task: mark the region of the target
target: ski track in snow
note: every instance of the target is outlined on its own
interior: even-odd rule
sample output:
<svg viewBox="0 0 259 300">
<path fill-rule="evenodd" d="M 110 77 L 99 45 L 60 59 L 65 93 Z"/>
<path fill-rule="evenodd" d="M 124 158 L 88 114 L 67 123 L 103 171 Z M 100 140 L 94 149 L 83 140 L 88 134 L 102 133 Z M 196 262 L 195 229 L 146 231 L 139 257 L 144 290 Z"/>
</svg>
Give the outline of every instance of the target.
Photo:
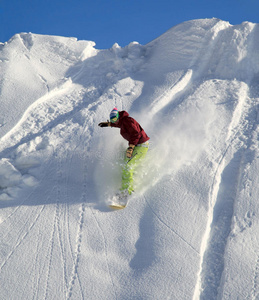
<svg viewBox="0 0 259 300">
<path fill-rule="evenodd" d="M 242 155 L 243 150 L 239 139 L 242 132 L 246 132 L 250 133 L 249 128 L 254 121 L 249 119 L 248 124 L 246 119 L 249 113 L 245 107 L 247 99 L 249 98 L 248 91 L 241 91 L 239 101 L 233 114 L 231 122 L 228 130 L 227 145 L 226 149 L 218 160 L 218 164 L 214 176 L 210 194 L 210 208 L 208 212 L 208 223 L 206 232 L 204 236 L 202 251 L 201 267 L 194 295 L 194 299 L 200 299 L 204 300 L 211 299 L 218 299 L 218 293 L 221 286 L 221 276 L 224 269 L 224 256 L 225 250 L 232 225 L 232 219 L 235 202 L 236 194 L 239 188 L 240 173 L 242 166 Z M 217 34 L 212 45 L 208 46 L 212 49 L 208 52 L 213 54 L 213 48 L 216 44 L 217 38 L 220 34 Z M 230 161 L 227 157 L 230 151 L 232 152 Z M 223 30 L 220 35 L 225 34 Z M 227 186 L 224 182 L 228 182 Z M 200 289 L 199 293 L 196 289 Z"/>
<path fill-rule="evenodd" d="M 205 235 L 205 243 L 208 244 L 204 247 L 202 255 L 200 276 L 202 293 L 199 295 L 199 299 L 206 299 L 210 296 L 212 300 L 217 298 L 217 290 L 219 286 L 221 273 L 223 269 L 222 265 L 224 258 L 224 250 L 229 232 L 229 227 L 231 223 L 233 204 L 233 199 L 229 203 L 225 203 L 220 213 L 220 218 L 225 217 L 225 222 L 223 218 L 223 223 L 219 225 L 214 220 L 215 216 L 214 215 L 217 210 L 217 206 L 222 206 L 221 201 L 218 197 L 221 179 L 225 168 L 225 158 L 236 137 L 236 134 L 220 158 L 213 180 L 210 193 L 210 209 L 208 213 L 208 231 Z M 225 230 L 224 235 L 217 231 Z M 228 214 L 224 216 L 224 211 Z"/>
<path fill-rule="evenodd" d="M 81 197 L 81 201 L 82 203 L 79 208 L 79 221 L 76 236 L 76 241 L 74 253 L 73 258 L 73 269 L 70 278 L 68 286 L 66 299 L 71 299 L 73 292 L 74 284 L 75 286 L 75 281 L 78 280 L 81 297 L 83 300 L 84 298 L 82 284 L 78 274 L 78 270 L 80 265 L 80 259 L 82 244 L 83 235 L 83 231 L 85 215 L 85 210 L 86 210 L 85 206 L 87 191 L 87 184 L 86 186 L 87 178 L 87 168 L 86 163 L 84 160 L 83 167 L 83 192 Z M 84 128 L 84 133 L 85 131 L 85 126 Z"/>
<path fill-rule="evenodd" d="M 153 116 L 165 107 L 170 103 L 174 102 L 175 106 L 179 105 L 182 102 L 178 101 L 177 100 L 177 104 L 175 98 L 178 98 L 186 91 L 187 87 L 191 80 L 192 76 L 192 70 L 188 70 L 175 84 L 168 89 L 155 100 L 152 104 L 150 112 L 151 116 Z M 181 97 L 182 101 L 186 97 Z"/>
<path fill-rule="evenodd" d="M 112 273 L 109 266 L 108 252 L 106 238 L 101 226 L 95 214 L 91 208 L 91 213 L 94 218 L 95 221 L 99 230 L 100 230 L 103 241 L 104 248 L 104 252 L 106 263 L 107 268 L 109 276 L 113 291 L 114 296 L 113 299 L 118 299 L 116 291 L 115 283 L 114 285 Z"/>
<path fill-rule="evenodd" d="M 64 270 L 65 262 L 65 257 L 63 249 L 61 234 L 60 221 L 60 209 L 61 193 L 61 189 L 60 187 L 62 179 L 62 164 L 60 160 L 58 155 L 56 154 L 56 158 L 57 166 L 56 177 L 57 175 L 55 186 L 54 184 L 54 189 L 56 189 L 56 202 L 54 212 L 54 219 L 53 221 L 51 238 L 49 244 L 49 261 L 48 265 L 49 265 L 47 272 L 46 280 L 45 299 L 49 298 L 50 289 L 49 287 L 50 275 L 53 262 L 53 258 L 54 256 L 53 254 L 55 242 L 56 237 L 58 240 L 59 246 L 59 250 Z M 63 278 L 65 277 L 65 273 L 64 271 Z M 67 282 L 64 283 L 67 285 Z"/>
<path fill-rule="evenodd" d="M 258 294 L 259 294 L 258 290 L 259 286 L 258 288 L 259 280 L 259 254 L 257 257 L 256 265 L 255 263 L 254 277 L 252 285 L 251 298 L 251 299 L 255 300 L 258 299 Z"/>
<path fill-rule="evenodd" d="M 28 229 L 18 241 L 14 246 L 10 253 L 6 256 L 6 258 L 2 263 L 0 266 L 0 273 L 5 266 L 8 261 L 12 256 L 15 252 L 16 250 L 21 244 L 25 238 L 26 238 L 30 231 L 36 223 L 40 215 L 44 208 L 44 205 L 40 210 L 33 222 L 32 222 L 28 228 Z"/>
<path fill-rule="evenodd" d="M 48 254 L 48 258 L 49 258 L 47 270 L 46 279 L 46 283 L 44 299 L 48 299 L 48 298 L 50 291 L 49 284 L 50 278 L 50 274 L 53 261 L 53 253 L 54 243 L 56 227 L 56 226 L 55 222 L 56 224 L 57 210 L 54 215 L 53 225 L 52 226 L 53 228 L 50 241 L 49 240 Z"/>
<path fill-rule="evenodd" d="M 82 233 L 84 221 L 85 208 L 84 204 L 82 204 L 80 214 L 80 218 L 79 222 L 77 235 L 76 242 L 76 246 L 74 256 L 74 262 L 73 271 L 72 271 L 68 289 L 67 298 L 67 299 L 71 299 L 74 285 L 76 280 L 77 279 L 79 283 L 80 292 L 83 300 L 83 292 L 82 285 L 80 279 L 78 275 L 78 270 L 80 263 L 81 246 L 82 240 Z"/>
<path fill-rule="evenodd" d="M 63 169 L 62 160 L 57 156 L 56 158 L 58 166 L 56 174 L 57 174 L 57 194 L 56 213 L 56 221 L 57 233 L 59 242 L 60 252 L 62 258 L 62 262 L 64 273 L 63 271 L 64 284 L 67 288 L 68 284 L 68 281 L 66 277 L 66 268 L 65 270 L 66 262 L 66 254 L 65 256 L 63 241 L 62 236 L 61 219 L 60 221 L 61 215 L 61 197 L 65 197 L 65 195 L 62 195 L 61 186 L 61 184 L 64 179 L 62 171 Z"/>
<path fill-rule="evenodd" d="M 242 107 L 246 106 L 244 99 L 249 99 L 248 92 L 245 97 L 242 94 L 241 107 L 238 104 L 235 112 L 234 112 L 232 121 L 229 127 L 229 132 L 233 132 L 231 137 L 230 135 L 228 144 L 220 159 L 216 170 L 211 188 L 210 197 L 211 208 L 208 214 L 209 226 L 209 230 L 205 236 L 206 241 L 205 251 L 202 256 L 202 265 L 200 275 L 201 294 L 195 298 L 204 300 L 209 299 L 218 299 L 218 295 L 221 284 L 221 276 L 224 269 L 224 255 L 232 225 L 232 219 L 236 196 L 240 186 L 240 175 L 242 170 L 244 151 L 245 151 L 240 143 L 240 137 L 242 142 L 241 132 L 248 136 L 247 144 L 250 145 L 251 133 L 255 128 L 257 117 L 253 118 L 249 117 L 249 111 Z M 255 274 L 254 287 L 256 284 L 256 279 L 258 275 L 258 260 L 255 267 Z M 226 164 L 226 157 L 230 151 L 232 159 L 227 158 L 228 164 Z M 257 290 L 253 287 L 253 293 Z M 233 123 L 238 126 L 233 127 Z M 254 108 L 251 112 L 254 113 Z"/>
<path fill-rule="evenodd" d="M 161 219 L 161 217 L 159 217 L 150 204 L 147 200 L 145 196 L 144 197 L 145 201 L 149 207 L 152 212 L 159 221 L 160 222 L 165 226 L 171 231 L 180 239 L 186 244 L 195 252 L 199 255 L 200 255 L 199 251 L 196 249 L 187 241 L 181 236 L 172 228 Z"/>
<path fill-rule="evenodd" d="M 252 147 L 253 139 L 254 134 L 255 135 L 257 129 L 257 133 L 258 131 L 259 115 L 259 96 L 258 94 L 256 110 L 251 110 L 251 114 L 255 116 L 251 119 L 254 121 L 250 123 L 250 129 L 248 143 L 248 148 L 247 152 L 249 152 Z M 254 272 L 252 285 L 251 298 L 254 300 L 258 299 L 259 291 L 259 249 L 257 244 L 257 249 L 255 249 L 256 255 L 257 253 L 257 258 L 254 267 Z M 246 217 L 246 221 L 245 219 L 248 228 L 252 226 L 252 219 L 253 213 L 249 212 L 247 212 Z M 258 133 L 257 134 L 257 142 L 259 141 L 258 137 Z M 253 96 L 253 95 L 254 94 L 250 95 Z"/>
</svg>

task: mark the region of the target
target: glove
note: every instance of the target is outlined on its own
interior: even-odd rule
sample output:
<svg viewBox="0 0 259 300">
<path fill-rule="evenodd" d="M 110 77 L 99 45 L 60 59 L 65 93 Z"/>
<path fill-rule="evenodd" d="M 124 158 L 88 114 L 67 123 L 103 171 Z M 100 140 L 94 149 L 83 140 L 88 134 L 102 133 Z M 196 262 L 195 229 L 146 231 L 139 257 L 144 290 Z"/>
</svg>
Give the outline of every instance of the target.
<svg viewBox="0 0 259 300">
<path fill-rule="evenodd" d="M 136 146 L 132 144 L 131 143 L 127 149 L 126 153 L 126 157 L 128 158 L 131 158 L 135 147 Z"/>
<path fill-rule="evenodd" d="M 102 122 L 97 125 L 100 127 L 106 127 L 110 126 L 110 122 Z"/>
</svg>

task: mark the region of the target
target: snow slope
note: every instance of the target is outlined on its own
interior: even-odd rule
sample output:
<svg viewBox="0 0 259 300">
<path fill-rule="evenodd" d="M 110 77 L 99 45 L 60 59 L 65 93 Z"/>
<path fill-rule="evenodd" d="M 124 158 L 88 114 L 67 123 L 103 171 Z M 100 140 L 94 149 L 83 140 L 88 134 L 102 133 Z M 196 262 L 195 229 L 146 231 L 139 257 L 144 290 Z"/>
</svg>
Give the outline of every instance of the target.
<svg viewBox="0 0 259 300">
<path fill-rule="evenodd" d="M 97 50 L 93 42 L 61 37 L 23 33 L 15 35 L 8 43 L 0 44 L 0 99 L 1 103 L 0 124 L 0 277 L 1 299 L 203 299 L 259 299 L 259 203 L 259 147 L 258 143 L 259 101 L 259 25 L 246 22 L 235 26 L 217 19 L 204 19 L 186 22 L 174 27 L 155 40 L 144 46 L 134 42 L 123 48 L 116 44 L 111 49 Z M 127 144 L 115 129 L 97 127 L 98 123 L 107 119 L 110 111 L 114 106 L 127 111 L 139 121 L 151 138 L 146 163 L 137 175 L 138 181 L 135 195 L 123 211 L 110 211 L 105 202 L 119 188 L 121 160 Z"/>
</svg>

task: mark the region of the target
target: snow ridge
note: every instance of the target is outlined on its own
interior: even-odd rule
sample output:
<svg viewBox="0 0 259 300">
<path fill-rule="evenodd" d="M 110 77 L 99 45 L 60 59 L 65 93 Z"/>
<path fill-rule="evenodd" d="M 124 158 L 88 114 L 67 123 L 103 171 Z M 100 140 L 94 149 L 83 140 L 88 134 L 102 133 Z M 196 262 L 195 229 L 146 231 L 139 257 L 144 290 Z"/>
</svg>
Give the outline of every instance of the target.
<svg viewBox="0 0 259 300">
<path fill-rule="evenodd" d="M 236 198 L 240 187 L 240 180 L 242 172 L 243 158 L 244 149 L 239 137 L 250 128 L 249 123 L 254 123 L 254 120 L 248 119 L 249 111 L 249 107 L 246 102 L 250 99 L 249 87 L 246 83 L 241 83 L 238 94 L 238 101 L 232 116 L 228 129 L 228 134 L 226 137 L 227 147 L 219 161 L 213 181 L 210 200 L 211 206 L 208 213 L 208 226 L 204 238 L 204 243 L 201 249 L 202 256 L 201 267 L 194 295 L 194 299 L 218 299 L 218 294 L 222 288 L 222 273 L 224 269 L 225 251 L 231 230 L 233 216 Z M 249 42 L 244 45 L 245 50 L 239 52 L 253 52 L 249 47 Z M 249 28 L 249 32 L 253 31 L 255 25 L 247 24 L 243 24 Z"/>
</svg>

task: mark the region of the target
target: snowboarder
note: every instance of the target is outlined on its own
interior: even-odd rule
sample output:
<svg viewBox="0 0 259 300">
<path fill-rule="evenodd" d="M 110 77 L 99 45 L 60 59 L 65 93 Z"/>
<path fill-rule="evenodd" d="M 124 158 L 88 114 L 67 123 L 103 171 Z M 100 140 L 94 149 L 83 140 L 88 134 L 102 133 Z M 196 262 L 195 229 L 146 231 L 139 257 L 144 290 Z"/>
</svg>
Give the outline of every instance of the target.
<svg viewBox="0 0 259 300">
<path fill-rule="evenodd" d="M 134 190 L 134 182 L 133 178 L 136 167 L 139 163 L 145 156 L 148 150 L 149 144 L 148 140 L 150 139 L 137 121 L 131 117 L 129 115 L 126 111 L 119 111 L 115 107 L 110 114 L 110 121 L 104 122 L 99 123 L 98 126 L 103 127 L 115 127 L 120 128 L 120 133 L 124 139 L 128 140 L 128 148 L 127 148 L 122 171 L 122 185 L 120 190 L 120 194 L 122 197 L 126 197 L 129 195 L 131 195 Z"/>
</svg>

